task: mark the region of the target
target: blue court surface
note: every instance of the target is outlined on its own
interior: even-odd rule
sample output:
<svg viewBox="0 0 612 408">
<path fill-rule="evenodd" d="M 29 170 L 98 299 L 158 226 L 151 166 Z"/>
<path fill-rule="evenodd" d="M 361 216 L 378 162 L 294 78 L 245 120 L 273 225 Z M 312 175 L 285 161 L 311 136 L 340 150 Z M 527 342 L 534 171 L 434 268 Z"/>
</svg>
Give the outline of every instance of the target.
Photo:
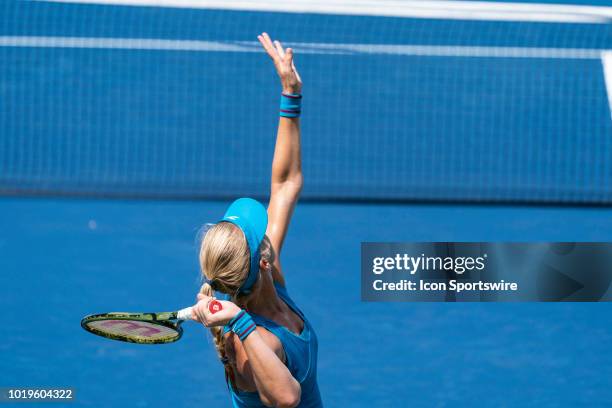
<svg viewBox="0 0 612 408">
<path fill-rule="evenodd" d="M 207 329 L 186 321 L 183 340 L 169 345 L 145 346 L 108 341 L 85 332 L 78 323 L 85 314 L 112 311 L 169 311 L 191 305 L 200 286 L 196 236 L 201 225 L 218 220 L 232 197 L 267 195 L 277 117 L 278 87 L 276 74 L 255 40 L 264 30 L 295 48 L 297 65 L 304 80 L 303 155 L 305 186 L 282 254 L 289 292 L 315 326 L 319 339 L 319 387 L 327 407 L 600 407 L 612 405 L 612 307 L 607 303 L 365 303 L 360 300 L 360 243 L 364 241 L 612 241 L 612 125 L 610 105 L 612 70 L 612 17 L 601 13 L 563 12 L 552 21 L 524 14 L 519 21 L 489 19 L 409 18 L 385 16 L 152 7 L 20 1 L 0 2 L 0 297 L 4 317 L 0 346 L 0 386 L 76 387 L 76 406 L 127 407 L 224 407 L 230 400 Z M 604 6 L 610 2 L 594 0 L 588 4 Z"/>
<path fill-rule="evenodd" d="M 588 240 L 612 240 L 612 213 L 611 209 L 410 205 L 299 204 L 282 254 L 290 292 L 315 325 L 320 340 L 319 381 L 326 406 L 379 407 L 485 406 L 500 407 L 606 406 L 612 399 L 612 316 L 609 304 L 596 303 L 578 304 L 467 304 L 364 303 L 360 301 L 359 250 L 361 241 L 456 240 Z M 217 220 L 227 204 L 221 201 L 184 202 L 5 198 L 0 201 L 0 278 L 0 304 L 5 316 L 0 363 L 0 385 L 76 386 L 77 406 L 186 406 L 219 407 L 229 404 L 222 371 L 205 328 L 186 322 L 183 340 L 170 345 L 146 346 L 115 342 L 93 336 L 80 328 L 79 321 L 84 314 L 106 311 L 172 310 L 189 304 L 199 288 L 196 234 L 199 225 Z"/>
</svg>

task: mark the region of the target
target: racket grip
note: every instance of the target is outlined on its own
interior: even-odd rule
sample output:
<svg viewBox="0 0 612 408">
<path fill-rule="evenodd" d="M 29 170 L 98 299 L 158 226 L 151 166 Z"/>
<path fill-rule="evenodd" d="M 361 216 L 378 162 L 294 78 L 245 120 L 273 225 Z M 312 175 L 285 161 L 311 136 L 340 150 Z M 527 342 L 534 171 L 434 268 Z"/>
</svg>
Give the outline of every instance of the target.
<svg viewBox="0 0 612 408">
<path fill-rule="evenodd" d="M 180 320 L 193 320 L 192 317 L 192 307 L 189 307 L 182 309 L 177 312 L 177 319 Z M 222 310 L 222 305 L 219 301 L 215 300 L 211 300 L 208 306 L 208 307 L 211 314 L 213 314 L 221 310 Z"/>
<path fill-rule="evenodd" d="M 177 319 L 182 320 L 192 320 L 192 307 L 188 307 L 183 309 L 182 309 L 177 312 Z"/>
</svg>

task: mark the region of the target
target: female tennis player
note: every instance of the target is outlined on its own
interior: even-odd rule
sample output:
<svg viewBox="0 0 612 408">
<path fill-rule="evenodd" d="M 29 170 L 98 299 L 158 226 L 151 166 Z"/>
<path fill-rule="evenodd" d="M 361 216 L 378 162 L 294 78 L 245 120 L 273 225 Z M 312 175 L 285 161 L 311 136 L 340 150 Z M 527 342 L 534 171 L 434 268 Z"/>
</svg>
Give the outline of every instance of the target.
<svg viewBox="0 0 612 408">
<path fill-rule="evenodd" d="M 313 328 L 288 294 L 279 256 L 295 205 L 302 187 L 300 132 L 301 80 L 293 62 L 293 51 L 290 47 L 285 50 L 278 41 L 272 42 L 267 33 L 257 37 L 273 61 L 281 81 L 282 89 L 279 124 L 272 166 L 270 202 L 267 210 L 257 201 L 247 198 L 240 199 L 231 204 L 221 221 L 208 229 L 202 241 L 200 251 L 200 263 L 205 282 L 193 311 L 193 318 L 211 329 L 218 355 L 225 368 L 225 375 L 234 407 L 321 407 L 322 403 L 316 379 L 318 344 Z M 215 291 L 226 294 L 228 300 L 221 300 L 222 310 L 213 314 L 209 310 L 209 304 L 214 298 Z"/>
</svg>

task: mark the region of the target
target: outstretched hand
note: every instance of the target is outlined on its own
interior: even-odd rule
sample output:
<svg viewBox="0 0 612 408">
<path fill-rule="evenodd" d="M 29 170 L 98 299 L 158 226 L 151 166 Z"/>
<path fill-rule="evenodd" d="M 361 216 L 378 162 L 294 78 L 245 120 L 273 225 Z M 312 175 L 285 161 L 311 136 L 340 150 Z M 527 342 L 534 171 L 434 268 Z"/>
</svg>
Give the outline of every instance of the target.
<svg viewBox="0 0 612 408">
<path fill-rule="evenodd" d="M 281 81 L 283 93 L 301 93 L 302 82 L 293 60 L 293 48 L 288 48 L 284 49 L 279 41 L 272 41 L 269 35 L 265 32 L 258 36 L 258 39 L 271 59 L 273 60 L 274 64 Z"/>
</svg>

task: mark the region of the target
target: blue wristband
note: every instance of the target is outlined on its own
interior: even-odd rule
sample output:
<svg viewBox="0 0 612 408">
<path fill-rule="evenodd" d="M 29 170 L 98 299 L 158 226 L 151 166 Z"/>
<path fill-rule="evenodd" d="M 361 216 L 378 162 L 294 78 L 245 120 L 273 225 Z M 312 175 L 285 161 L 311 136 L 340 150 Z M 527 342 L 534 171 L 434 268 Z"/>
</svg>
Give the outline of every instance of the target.
<svg viewBox="0 0 612 408">
<path fill-rule="evenodd" d="M 300 116 L 301 112 L 301 108 L 302 94 L 293 94 L 281 93 L 280 112 L 280 116 L 290 118 L 296 118 Z"/>
<path fill-rule="evenodd" d="M 252 333 L 256 329 L 256 325 L 251 317 L 246 311 L 242 310 L 228 323 L 229 329 L 239 337 L 241 341 L 244 341 L 248 335 Z"/>
</svg>

